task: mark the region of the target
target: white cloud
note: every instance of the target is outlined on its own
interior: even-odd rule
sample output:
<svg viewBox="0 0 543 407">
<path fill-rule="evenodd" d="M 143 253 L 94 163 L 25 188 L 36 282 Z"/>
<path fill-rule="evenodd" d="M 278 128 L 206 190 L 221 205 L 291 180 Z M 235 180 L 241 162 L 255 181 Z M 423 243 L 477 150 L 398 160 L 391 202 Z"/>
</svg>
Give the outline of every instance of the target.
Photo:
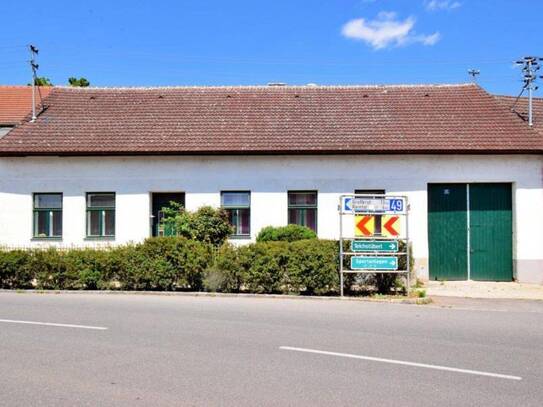
<svg viewBox="0 0 543 407">
<path fill-rule="evenodd" d="M 459 1 L 443 0 L 429 0 L 431 1 L 426 0 L 425 2 L 425 6 L 427 10 L 431 11 L 444 10 L 452 10 L 458 8 L 462 5 Z"/>
<path fill-rule="evenodd" d="M 371 46 L 375 49 L 381 49 L 392 46 L 400 46 L 415 43 L 420 43 L 424 45 L 433 45 L 439 41 L 440 37 L 439 32 L 427 35 L 416 34 L 413 29 L 415 25 L 415 20 L 412 16 L 403 20 L 397 19 L 397 14 L 393 12 L 380 12 L 375 20 L 367 20 L 363 18 L 348 21 L 342 28 L 342 33 L 345 37 L 363 41 Z"/>
</svg>

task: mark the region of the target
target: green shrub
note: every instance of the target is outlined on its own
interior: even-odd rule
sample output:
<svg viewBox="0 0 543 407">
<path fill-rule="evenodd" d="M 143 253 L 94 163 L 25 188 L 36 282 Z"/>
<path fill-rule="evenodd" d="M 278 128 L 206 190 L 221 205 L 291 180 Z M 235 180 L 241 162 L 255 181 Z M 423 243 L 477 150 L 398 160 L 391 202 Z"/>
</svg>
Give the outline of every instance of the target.
<svg viewBox="0 0 543 407">
<path fill-rule="evenodd" d="M 33 274 L 32 270 L 28 266 L 30 259 L 30 252 L 25 250 L 14 250 L 10 251 L 6 250 L 0 250 L 0 288 L 5 289 L 11 289 L 15 288 L 24 289 L 32 287 Z"/>
<path fill-rule="evenodd" d="M 109 252 L 88 248 L 90 249 L 74 249 L 66 251 L 62 256 L 62 260 L 66 276 L 64 279 L 64 286 L 61 288 L 70 289 L 88 289 L 95 290 L 107 286 L 105 260 L 108 256 Z"/>
<path fill-rule="evenodd" d="M 334 241 L 318 240 L 292 242 L 290 246 L 290 250 L 287 268 L 289 280 L 295 291 L 302 292 L 311 295 L 315 294 L 319 295 L 339 292 L 339 277 L 338 273 L 339 263 L 338 243 Z"/>
<path fill-rule="evenodd" d="M 278 227 L 271 226 L 263 227 L 256 238 L 257 242 L 278 241 L 283 241 L 290 242 L 309 239 L 316 239 L 317 237 L 316 233 L 312 230 L 304 226 L 290 224 L 290 225 Z"/>
<path fill-rule="evenodd" d="M 214 292 L 240 292 L 246 277 L 245 267 L 243 269 L 241 258 L 246 250 L 242 248 L 237 248 L 230 244 L 225 244 L 218 249 L 213 263 L 206 272 L 204 282 L 204 286 L 206 290 Z"/>
<path fill-rule="evenodd" d="M 34 274 L 36 281 L 36 287 L 39 289 L 60 289 L 71 288 L 74 277 L 66 274 L 65 262 L 63 262 L 62 253 L 54 247 L 46 250 L 32 250 L 30 260 L 28 266 Z"/>
<path fill-rule="evenodd" d="M 214 291 L 230 292 L 329 294 L 338 292 L 338 259 L 337 242 L 312 239 L 292 242 L 260 242 L 238 247 L 228 244 L 216 248 L 211 244 L 179 237 L 151 238 L 140 244 L 131 244 L 104 249 L 34 250 L 0 251 L 0 288 L 79 289 L 168 290 Z"/>
<path fill-rule="evenodd" d="M 186 210 L 179 204 L 175 202 L 170 202 L 170 208 L 163 208 L 164 217 L 162 222 L 167 230 L 173 230 L 176 235 L 189 239 L 212 244 L 218 246 L 225 242 L 228 237 L 233 233 L 233 229 L 229 222 L 227 212 L 221 208 L 213 208 L 209 206 L 201 207 L 194 212 L 190 212 Z"/>
<path fill-rule="evenodd" d="M 120 251 L 119 280 L 122 289 L 133 290 L 163 290 L 188 289 L 199 292 L 203 287 L 204 273 L 211 263 L 211 249 L 210 245 L 200 242 L 186 239 L 182 237 L 159 237 L 147 239 L 143 244 L 126 246 L 116 249 Z"/>
<path fill-rule="evenodd" d="M 241 267 L 246 273 L 245 286 L 248 291 L 258 293 L 279 293 L 289 291 L 284 287 L 287 283 L 287 273 L 286 269 L 288 261 L 289 251 L 288 243 L 284 242 L 265 242 L 254 244 L 241 248 L 242 252 Z"/>
</svg>

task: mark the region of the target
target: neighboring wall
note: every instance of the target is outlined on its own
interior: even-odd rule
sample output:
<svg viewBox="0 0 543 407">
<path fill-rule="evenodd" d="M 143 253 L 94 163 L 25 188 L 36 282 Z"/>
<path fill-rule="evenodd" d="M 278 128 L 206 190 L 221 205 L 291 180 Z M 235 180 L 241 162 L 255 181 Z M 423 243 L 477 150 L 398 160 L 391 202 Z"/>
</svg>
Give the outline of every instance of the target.
<svg viewBox="0 0 543 407">
<path fill-rule="evenodd" d="M 12 246 L 41 245 L 32 241 L 32 192 L 62 192 L 64 196 L 63 236 L 62 245 L 96 244 L 85 240 L 85 192 L 116 192 L 116 243 L 142 240 L 150 235 L 150 192 L 182 191 L 186 193 L 186 206 L 190 211 L 204 205 L 220 206 L 220 190 L 251 190 L 251 231 L 253 239 L 261 228 L 268 225 L 284 225 L 287 221 L 287 190 L 318 190 L 318 232 L 320 238 L 338 238 L 338 196 L 343 193 L 351 193 L 356 189 L 385 189 L 387 193 L 406 194 L 411 202 L 410 230 L 418 275 L 428 278 L 427 207 L 427 184 L 437 182 L 512 182 L 514 209 L 514 254 L 517 278 L 521 281 L 543 283 L 543 202 L 542 159 L 538 156 L 475 156 L 387 155 L 353 156 L 272 156 L 160 157 L 98 157 L 0 158 L 0 244 Z"/>
</svg>

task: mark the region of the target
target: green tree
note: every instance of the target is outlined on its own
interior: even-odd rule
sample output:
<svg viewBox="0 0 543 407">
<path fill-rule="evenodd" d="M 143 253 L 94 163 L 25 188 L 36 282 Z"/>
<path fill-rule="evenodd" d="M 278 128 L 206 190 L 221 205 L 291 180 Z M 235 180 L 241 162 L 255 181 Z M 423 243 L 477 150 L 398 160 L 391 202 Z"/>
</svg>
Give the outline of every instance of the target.
<svg viewBox="0 0 543 407">
<path fill-rule="evenodd" d="M 49 78 L 45 77 L 36 77 L 34 81 L 34 84 L 37 86 L 53 86 L 53 85 Z M 28 83 L 28 86 L 31 86 L 31 83 Z"/>
<path fill-rule="evenodd" d="M 75 87 L 87 87 L 91 84 L 90 83 L 86 78 L 82 77 L 79 78 L 79 79 L 75 77 L 69 77 L 68 80 L 70 86 Z"/>
<path fill-rule="evenodd" d="M 168 207 L 162 209 L 164 216 L 161 222 L 167 230 L 174 230 L 176 235 L 190 239 L 213 244 L 219 246 L 233 233 L 233 229 L 229 222 L 226 210 L 213 208 L 209 206 L 204 206 L 193 212 L 187 211 L 178 203 L 171 201 Z"/>
</svg>

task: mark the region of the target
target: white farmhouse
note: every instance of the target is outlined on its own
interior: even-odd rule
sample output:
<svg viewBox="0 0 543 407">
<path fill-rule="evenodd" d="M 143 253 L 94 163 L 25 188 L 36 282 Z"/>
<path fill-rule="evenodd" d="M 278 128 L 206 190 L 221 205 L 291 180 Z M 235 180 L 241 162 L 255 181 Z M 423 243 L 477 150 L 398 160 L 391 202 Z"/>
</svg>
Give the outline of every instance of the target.
<svg viewBox="0 0 543 407">
<path fill-rule="evenodd" d="M 206 205 L 227 207 L 236 232 L 232 238 L 237 242 L 253 241 L 263 226 L 299 223 L 315 229 L 321 238 L 338 239 L 338 201 L 340 194 L 383 192 L 408 196 L 410 204 L 409 225 L 417 273 L 421 278 L 493 280 L 543 283 L 543 136 L 508 107 L 506 99 L 498 99 L 474 84 L 453 85 L 385 86 L 293 86 L 142 88 L 52 88 L 35 123 L 25 120 L 0 138 L 0 245 L 15 247 L 23 246 L 119 244 L 142 240 L 157 233 L 157 212 L 170 200 L 178 201 L 190 210 Z"/>
</svg>

